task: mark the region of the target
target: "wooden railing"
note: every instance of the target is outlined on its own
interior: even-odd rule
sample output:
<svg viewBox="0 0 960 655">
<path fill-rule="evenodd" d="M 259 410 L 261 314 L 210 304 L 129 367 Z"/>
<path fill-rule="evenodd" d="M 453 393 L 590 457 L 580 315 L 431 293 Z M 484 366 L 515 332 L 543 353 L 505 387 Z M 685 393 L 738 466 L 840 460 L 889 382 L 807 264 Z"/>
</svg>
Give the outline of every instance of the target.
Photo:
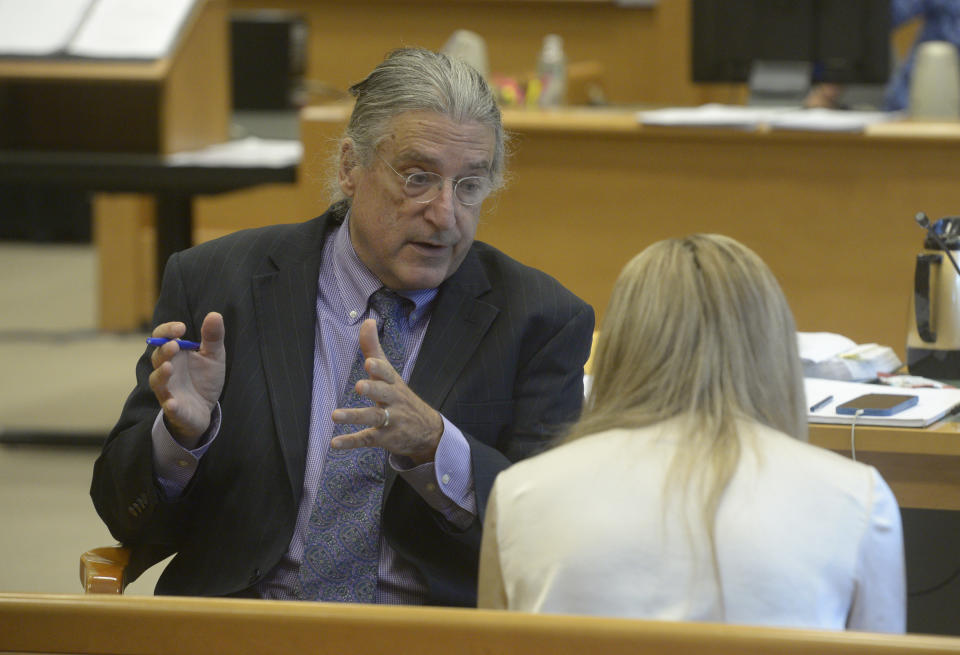
<svg viewBox="0 0 960 655">
<path fill-rule="evenodd" d="M 449 655 L 454 654 L 525 655 L 638 655 L 668 653 L 724 655 L 764 654 L 857 655 L 960 653 L 960 638 L 917 635 L 892 635 L 673 622 L 530 614 L 481 610 L 220 599 L 78 595 L 0 594 L 0 652 L 135 655 L 202 653 L 206 655 L 286 654 L 301 655 L 317 653 Z"/>
</svg>

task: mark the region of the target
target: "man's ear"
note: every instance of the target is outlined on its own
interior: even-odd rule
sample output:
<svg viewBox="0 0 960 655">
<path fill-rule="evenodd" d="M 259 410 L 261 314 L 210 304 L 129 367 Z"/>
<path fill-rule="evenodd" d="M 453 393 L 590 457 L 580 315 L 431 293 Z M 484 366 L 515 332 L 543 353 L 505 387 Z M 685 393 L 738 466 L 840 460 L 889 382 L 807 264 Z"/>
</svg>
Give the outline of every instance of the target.
<svg viewBox="0 0 960 655">
<path fill-rule="evenodd" d="M 346 138 L 340 143 L 339 158 L 338 179 L 340 187 L 346 197 L 353 198 L 356 188 L 356 177 L 359 167 L 357 156 L 352 139 Z"/>
</svg>

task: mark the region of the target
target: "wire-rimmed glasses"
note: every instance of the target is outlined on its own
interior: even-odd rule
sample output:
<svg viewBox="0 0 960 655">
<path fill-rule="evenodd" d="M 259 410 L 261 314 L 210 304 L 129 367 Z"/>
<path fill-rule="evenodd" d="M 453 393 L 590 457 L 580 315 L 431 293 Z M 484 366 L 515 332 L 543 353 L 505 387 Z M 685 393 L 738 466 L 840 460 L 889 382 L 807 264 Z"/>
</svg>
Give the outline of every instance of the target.
<svg viewBox="0 0 960 655">
<path fill-rule="evenodd" d="M 431 202 L 440 195 L 445 179 L 450 179 L 453 184 L 454 195 L 461 204 L 468 206 L 479 204 L 488 196 L 492 188 L 491 180 L 484 176 L 468 176 L 460 178 L 446 178 L 434 172 L 420 171 L 406 175 L 400 173 L 381 155 L 377 153 L 378 157 L 403 181 L 405 194 L 419 203 L 424 204 Z"/>
</svg>

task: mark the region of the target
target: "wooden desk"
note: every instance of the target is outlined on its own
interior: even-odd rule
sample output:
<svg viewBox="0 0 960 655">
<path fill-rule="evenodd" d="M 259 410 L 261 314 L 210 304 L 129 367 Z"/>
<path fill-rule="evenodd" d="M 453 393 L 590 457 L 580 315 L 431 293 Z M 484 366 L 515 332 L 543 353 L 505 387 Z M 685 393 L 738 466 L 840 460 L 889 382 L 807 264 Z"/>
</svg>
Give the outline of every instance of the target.
<svg viewBox="0 0 960 655">
<path fill-rule="evenodd" d="M 856 460 L 875 466 L 891 487 L 901 507 L 910 508 L 948 510 L 960 510 L 960 422 L 942 421 L 925 429 L 860 426 L 855 429 Z M 850 457 L 851 452 L 850 427 L 842 425 L 810 424 L 810 442 Z"/>
<path fill-rule="evenodd" d="M 193 197 L 200 195 L 212 195 L 272 183 L 292 183 L 296 182 L 297 163 L 276 167 L 267 162 L 232 166 L 174 165 L 166 161 L 163 156 L 151 154 L 25 151 L 21 150 L 0 150 L 0 185 L 35 185 L 41 188 L 67 188 L 101 192 L 150 194 L 156 199 L 155 248 L 156 284 L 160 282 L 165 264 L 170 255 L 192 245 L 193 219 Z M 104 270 L 101 291 L 117 272 Z"/>
<path fill-rule="evenodd" d="M 878 126 L 865 134 L 798 132 L 749 132 L 730 129 L 656 128 L 638 126 L 632 111 L 568 110 L 553 112 L 505 111 L 503 124 L 514 137 L 508 187 L 487 202 L 477 236 L 522 261 L 549 272 L 603 314 L 613 282 L 626 261 L 653 241 L 698 232 L 722 232 L 747 244 L 768 263 L 781 282 L 801 331 L 834 331 L 860 342 L 878 342 L 892 347 L 904 358 L 908 303 L 916 254 L 922 247 L 923 234 L 912 218 L 921 209 L 933 219 L 960 212 L 960 124 Z M 343 128 L 347 110 L 331 107 L 304 109 L 301 127 L 305 162 L 321 161 Z"/>
</svg>

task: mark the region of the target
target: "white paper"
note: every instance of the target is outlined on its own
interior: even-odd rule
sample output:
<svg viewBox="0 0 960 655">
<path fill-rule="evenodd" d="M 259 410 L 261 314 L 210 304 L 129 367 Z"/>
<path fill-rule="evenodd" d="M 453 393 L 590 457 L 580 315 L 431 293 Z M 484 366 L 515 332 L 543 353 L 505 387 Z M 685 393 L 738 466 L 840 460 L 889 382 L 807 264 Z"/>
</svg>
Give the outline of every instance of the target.
<svg viewBox="0 0 960 655">
<path fill-rule="evenodd" d="M 820 378 L 848 381 L 871 382 L 877 379 L 879 375 L 892 373 L 902 368 L 902 363 L 894 351 L 889 347 L 876 344 L 857 344 L 849 338 L 839 334 L 826 332 L 798 332 L 797 339 L 800 357 L 803 365 L 805 377 Z"/>
<path fill-rule="evenodd" d="M 856 424 L 861 425 L 909 427 L 924 427 L 942 418 L 960 404 L 960 389 L 937 389 L 931 388 L 895 389 L 887 385 L 868 384 L 812 378 L 804 378 L 807 409 L 830 395 L 833 399 L 823 407 L 814 412 L 808 412 L 808 421 L 812 423 L 851 424 L 854 420 L 854 416 L 837 414 L 836 409 L 838 405 L 864 394 L 873 393 L 905 393 L 918 396 L 919 400 L 916 405 L 891 416 L 868 416 L 862 415 L 856 419 Z"/>
<path fill-rule="evenodd" d="M 786 112 L 770 117 L 768 124 L 771 129 L 840 132 L 863 132 L 867 126 L 896 119 L 902 118 L 902 113 L 892 112 L 838 110 L 822 108 L 812 108 Z"/>
<path fill-rule="evenodd" d="M 696 107 L 678 107 L 638 112 L 636 119 L 644 125 L 675 126 L 726 127 L 753 129 L 769 122 L 776 115 L 793 108 L 753 107 L 710 103 Z"/>
<path fill-rule="evenodd" d="M 828 360 L 856 347 L 856 343 L 847 337 L 839 334 L 826 332 L 798 332 L 797 336 L 800 358 L 811 362 L 820 362 Z"/>
<path fill-rule="evenodd" d="M 298 164 L 302 156 L 302 143 L 298 140 L 263 139 L 255 137 L 246 138 L 213 145 L 198 150 L 178 152 L 165 157 L 168 164 L 178 166 L 246 167 L 260 167 L 279 168 Z"/>
<path fill-rule="evenodd" d="M 170 52 L 182 26 L 194 4 L 195 0 L 98 0 L 67 50 L 69 54 L 88 57 L 148 59 L 161 58 Z"/>
<path fill-rule="evenodd" d="M 711 103 L 695 107 L 677 107 L 638 112 L 637 119 L 641 124 L 662 126 L 723 127 L 747 129 L 762 129 L 844 132 L 864 132 L 868 126 L 903 118 L 903 114 L 898 112 L 832 110 L 820 108 L 806 109 L 794 106 L 774 107 L 757 107 Z"/>
<path fill-rule="evenodd" d="M 81 21 L 90 7 L 92 0 L 0 0 L 0 54 L 24 56 L 48 56 L 62 51 L 77 29 Z"/>
</svg>

